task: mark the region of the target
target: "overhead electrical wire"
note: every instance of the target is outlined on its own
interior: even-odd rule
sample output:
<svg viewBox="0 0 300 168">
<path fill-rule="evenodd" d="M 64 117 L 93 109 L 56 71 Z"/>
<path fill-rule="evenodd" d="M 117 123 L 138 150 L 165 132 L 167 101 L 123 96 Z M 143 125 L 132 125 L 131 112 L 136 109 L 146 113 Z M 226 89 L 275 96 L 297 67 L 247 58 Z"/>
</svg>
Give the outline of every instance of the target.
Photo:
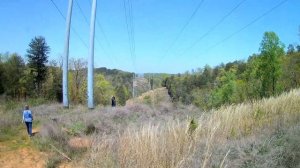
<svg viewBox="0 0 300 168">
<path fill-rule="evenodd" d="M 112 62 L 112 63 L 116 65 L 115 60 L 113 60 L 111 59 L 112 55 L 109 53 L 107 51 L 104 47 L 100 42 L 97 36 L 95 36 L 95 38 L 97 42 L 102 49 L 106 54 L 106 55 L 110 55 L 111 56 L 107 58 Z M 77 0 L 75 0 L 76 5 L 78 8 L 85 21 L 85 22 L 87 25 L 88 27 L 89 25 L 89 24 L 88 20 L 81 7 Z M 101 29 L 103 34 L 105 35 L 104 31 Z M 97 21 L 97 18 L 96 19 Z"/>
<path fill-rule="evenodd" d="M 109 48 L 112 46 L 109 44 L 111 44 L 107 37 L 105 32 L 101 24 L 98 19 L 98 17 L 96 17 L 96 23 L 98 27 L 103 35 L 104 38 Z M 88 1 L 90 5 L 91 7 L 91 0 Z"/>
<path fill-rule="evenodd" d="M 98 20 L 98 17 L 96 17 L 96 24 L 100 30 L 108 47 L 109 49 L 109 50 L 113 52 L 113 50 L 111 50 L 111 44 L 107 37 L 107 36 L 101 24 Z M 115 54 L 110 54 L 112 57 L 115 63 L 116 61 L 117 63 L 117 59 L 113 56 Z"/>
<path fill-rule="evenodd" d="M 85 21 L 88 26 L 89 24 L 88 20 L 81 7 L 77 0 L 75 0 L 76 5 L 78 8 Z"/>
<path fill-rule="evenodd" d="M 191 15 L 182 27 L 179 32 L 175 38 L 170 44 L 170 46 L 166 49 L 165 54 L 161 57 L 160 61 L 161 60 L 165 59 L 163 58 L 166 57 L 169 52 L 177 42 L 181 36 L 182 34 L 193 19 L 202 5 L 204 1 L 205 0 L 201 0 L 193 11 L 193 13 Z"/>
<path fill-rule="evenodd" d="M 71 29 L 78 38 L 83 44 L 87 49 L 88 47 L 88 46 L 84 41 L 76 30 L 76 29 L 71 26 Z M 59 13 L 64 20 L 66 21 L 66 18 L 58 7 L 56 3 L 52 0 L 49 1 L 51 1 L 53 5 Z"/>
<path fill-rule="evenodd" d="M 225 15 L 214 25 L 205 33 L 200 37 L 193 42 L 190 46 L 183 51 L 180 55 L 181 56 L 189 50 L 190 50 L 203 39 L 206 37 L 212 32 L 222 23 L 233 13 L 246 1 L 248 0 L 243 0 L 241 1 Z"/>
<path fill-rule="evenodd" d="M 208 51 L 216 47 L 221 44 L 230 39 L 234 36 L 247 28 L 261 19 L 273 11 L 281 6 L 289 0 L 284 0 L 280 2 L 276 5 L 262 14 L 255 18 L 250 22 L 238 30 L 234 32 L 220 41 L 209 47 L 206 51 Z"/>
<path fill-rule="evenodd" d="M 136 65 L 135 60 L 136 58 L 135 47 L 134 29 L 133 14 L 132 4 L 131 0 L 124 0 L 123 3 L 125 18 L 127 34 L 128 34 L 129 46 L 130 53 L 132 61 L 133 67 L 132 87 L 132 96 L 134 99 L 135 95 L 135 87 L 136 69 Z"/>
<path fill-rule="evenodd" d="M 122 1 L 124 2 L 123 4 L 125 15 L 126 28 L 128 36 L 129 41 L 129 45 L 130 53 L 133 65 L 134 71 L 136 71 L 136 61 L 135 44 L 134 29 L 133 12 L 132 4 L 131 0 L 126 0 Z"/>
</svg>

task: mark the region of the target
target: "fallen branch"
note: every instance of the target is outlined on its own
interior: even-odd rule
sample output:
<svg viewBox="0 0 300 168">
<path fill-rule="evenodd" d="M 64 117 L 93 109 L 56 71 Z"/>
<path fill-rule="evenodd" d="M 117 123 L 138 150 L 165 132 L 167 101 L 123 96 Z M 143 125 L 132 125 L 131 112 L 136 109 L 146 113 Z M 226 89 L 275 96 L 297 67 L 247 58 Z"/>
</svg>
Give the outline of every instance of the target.
<svg viewBox="0 0 300 168">
<path fill-rule="evenodd" d="M 56 148 L 54 145 L 50 144 L 51 147 L 64 157 L 70 161 L 72 161 L 68 156 Z"/>
</svg>

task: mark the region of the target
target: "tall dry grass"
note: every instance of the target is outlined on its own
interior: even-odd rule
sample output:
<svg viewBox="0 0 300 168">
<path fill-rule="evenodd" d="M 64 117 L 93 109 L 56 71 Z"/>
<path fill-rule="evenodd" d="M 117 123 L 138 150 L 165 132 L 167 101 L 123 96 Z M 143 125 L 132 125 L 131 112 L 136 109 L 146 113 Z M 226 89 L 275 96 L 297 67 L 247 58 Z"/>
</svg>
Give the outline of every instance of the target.
<svg viewBox="0 0 300 168">
<path fill-rule="evenodd" d="M 271 132 L 299 123 L 300 119 L 300 90 L 294 90 L 279 96 L 248 103 L 222 107 L 219 109 L 202 114 L 192 126 L 191 119 L 180 121 L 171 119 L 165 122 L 144 125 L 139 128 L 129 128 L 122 133 L 113 136 L 105 135 L 99 135 L 94 137 L 92 147 L 83 162 L 84 167 L 163 167 L 226 167 L 230 165 L 235 168 L 240 166 L 229 163 L 229 156 L 233 157 L 234 153 L 230 147 L 230 142 L 255 135 L 266 129 Z"/>
</svg>

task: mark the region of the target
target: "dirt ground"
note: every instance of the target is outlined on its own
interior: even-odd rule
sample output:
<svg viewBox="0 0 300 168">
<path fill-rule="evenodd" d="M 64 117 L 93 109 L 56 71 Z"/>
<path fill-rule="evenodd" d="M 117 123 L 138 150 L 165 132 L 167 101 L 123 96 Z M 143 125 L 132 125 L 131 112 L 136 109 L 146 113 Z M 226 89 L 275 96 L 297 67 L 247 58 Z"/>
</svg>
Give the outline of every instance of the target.
<svg viewBox="0 0 300 168">
<path fill-rule="evenodd" d="M 28 167 L 32 167 L 41 168 L 45 167 L 46 161 L 46 154 L 40 152 L 35 150 L 28 147 L 24 147 L 24 148 L 13 150 L 6 151 L 2 151 L 3 148 L 1 148 L 0 157 L 0 167 L 5 168 L 11 168 Z"/>
<path fill-rule="evenodd" d="M 17 137 L 13 140 L 8 141 L 4 142 L 0 142 L 0 167 L 3 168 L 11 168 L 28 167 L 32 167 L 41 168 L 45 167 L 47 156 L 45 153 L 40 152 L 36 149 L 33 148 L 30 144 L 32 140 L 25 132 L 20 133 L 20 137 Z M 38 133 L 38 129 L 33 129 L 33 133 L 36 134 Z"/>
<path fill-rule="evenodd" d="M 42 168 L 46 166 L 47 158 L 48 160 L 48 155 L 45 153 L 41 152 L 34 148 L 31 144 L 32 139 L 35 138 L 34 136 L 31 138 L 26 135 L 25 131 L 22 131 L 20 137 L 15 137 L 15 139 L 10 141 L 2 142 L 0 142 L 0 168 L 10 168 L 29 167 Z M 69 143 L 71 146 L 80 148 L 83 147 L 89 147 L 91 142 L 87 139 L 83 138 L 72 138 Z M 71 163 L 72 162 L 65 162 L 60 164 L 58 168 L 69 168 L 73 167 Z M 35 128 L 32 132 L 37 135 L 39 130 Z"/>
</svg>

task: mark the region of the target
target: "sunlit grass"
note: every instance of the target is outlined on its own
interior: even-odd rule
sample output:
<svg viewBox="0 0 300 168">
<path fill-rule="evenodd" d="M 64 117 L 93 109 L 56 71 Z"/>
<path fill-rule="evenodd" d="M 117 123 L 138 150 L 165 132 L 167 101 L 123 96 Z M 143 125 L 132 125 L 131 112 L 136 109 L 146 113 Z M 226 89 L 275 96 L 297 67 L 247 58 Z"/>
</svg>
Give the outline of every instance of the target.
<svg viewBox="0 0 300 168">
<path fill-rule="evenodd" d="M 212 166 L 223 167 L 228 164 L 226 157 L 230 152 L 230 148 L 226 148 L 228 142 L 252 136 L 260 132 L 264 129 L 268 129 L 269 133 L 297 124 L 300 120 L 300 90 L 294 90 L 290 92 L 280 95 L 279 97 L 266 99 L 249 103 L 221 107 L 221 108 L 202 115 L 197 121 L 198 125 L 194 132 L 191 135 L 188 130 L 190 129 L 190 119 L 183 122 L 173 121 L 154 125 L 152 124 L 145 125 L 141 128 L 129 129 L 115 138 L 99 136 L 95 138 L 91 151 L 86 159 L 85 164 L 90 167 L 104 167 L 108 165 L 115 167 L 214 167 Z M 217 148 L 224 149 L 220 151 L 219 156 L 215 155 Z"/>
<path fill-rule="evenodd" d="M 175 106 L 167 100 L 155 103 L 155 109 L 152 103 L 146 105 L 142 103 L 143 99 L 137 103 L 133 102 L 124 107 L 98 107 L 93 110 L 89 110 L 83 106 L 73 106 L 69 109 L 65 109 L 59 104 L 40 105 L 32 108 L 35 119 L 35 127 L 40 127 L 39 133 L 30 140 L 25 131 L 25 125 L 21 124 L 19 110 L 12 110 L 10 114 L 5 111 L 6 117 L 1 119 L 1 131 L 0 140 L 7 142 L 11 145 L 11 150 L 27 146 L 34 147 L 49 154 L 48 167 L 55 166 L 67 160 L 51 147 L 51 144 L 72 159 L 72 165 L 78 167 L 154 167 L 158 168 L 173 167 L 252 167 L 258 164 L 262 167 L 272 167 L 289 165 L 294 166 L 298 164 L 297 160 L 300 155 L 297 151 L 297 143 L 300 137 L 297 133 L 300 129 L 300 90 L 293 90 L 288 93 L 262 100 L 222 107 L 206 112 L 201 111 L 191 106 Z M 87 140 L 87 146 L 78 147 L 70 145 L 70 140 L 76 138 Z M 261 162 L 268 159 L 266 163 Z"/>
</svg>

